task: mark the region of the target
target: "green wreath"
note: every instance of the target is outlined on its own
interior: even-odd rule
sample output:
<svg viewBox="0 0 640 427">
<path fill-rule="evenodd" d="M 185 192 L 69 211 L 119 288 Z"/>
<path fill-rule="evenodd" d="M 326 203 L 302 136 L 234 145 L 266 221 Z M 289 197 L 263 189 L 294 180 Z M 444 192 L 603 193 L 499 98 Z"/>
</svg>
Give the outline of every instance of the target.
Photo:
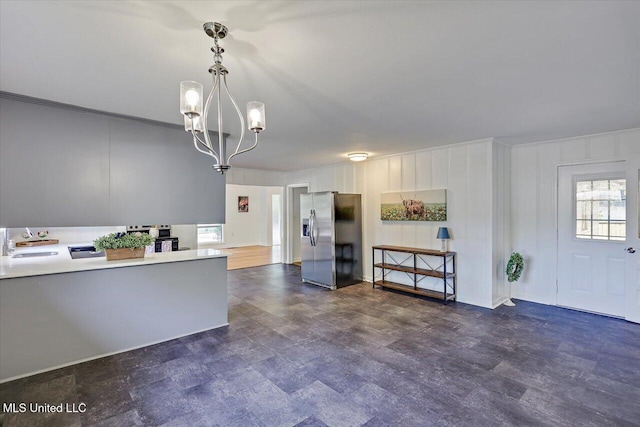
<svg viewBox="0 0 640 427">
<path fill-rule="evenodd" d="M 510 257 L 508 263 L 506 267 L 506 272 L 509 283 L 510 282 L 518 281 L 523 271 L 524 267 L 524 259 L 518 252 L 513 252 Z"/>
</svg>

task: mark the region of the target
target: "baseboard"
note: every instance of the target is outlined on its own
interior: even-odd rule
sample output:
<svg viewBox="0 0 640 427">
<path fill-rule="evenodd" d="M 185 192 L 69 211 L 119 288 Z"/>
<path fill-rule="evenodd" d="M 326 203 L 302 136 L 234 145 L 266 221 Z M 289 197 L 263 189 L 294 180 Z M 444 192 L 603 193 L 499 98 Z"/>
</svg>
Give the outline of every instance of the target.
<svg viewBox="0 0 640 427">
<path fill-rule="evenodd" d="M 495 309 L 501 305 L 505 303 L 504 302 L 510 299 L 511 298 L 505 297 L 503 297 L 493 302 L 493 306 L 492 309 Z"/>
<path fill-rule="evenodd" d="M 512 299 L 516 299 L 545 305 L 551 305 L 555 306 L 557 302 L 553 301 L 549 301 L 535 295 L 525 294 L 518 294 L 510 296 Z"/>
</svg>

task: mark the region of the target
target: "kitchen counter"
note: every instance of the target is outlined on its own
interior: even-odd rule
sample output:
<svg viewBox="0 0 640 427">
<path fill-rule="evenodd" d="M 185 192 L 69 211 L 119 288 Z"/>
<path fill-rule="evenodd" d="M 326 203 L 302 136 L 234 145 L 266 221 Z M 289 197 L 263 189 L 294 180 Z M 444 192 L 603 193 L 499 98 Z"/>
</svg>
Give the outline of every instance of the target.
<svg viewBox="0 0 640 427">
<path fill-rule="evenodd" d="M 106 261 L 106 257 L 72 259 L 68 250 L 68 246 L 82 246 L 77 244 L 61 244 L 17 249 L 15 254 L 31 252 L 47 252 L 51 251 L 58 252 L 58 255 L 26 258 L 13 258 L 9 256 L 0 257 L 0 280 L 14 278 L 84 271 L 137 266 L 165 263 L 180 262 L 214 258 L 227 257 L 230 253 L 214 249 L 203 249 L 147 254 L 144 258 L 112 261 Z"/>
<path fill-rule="evenodd" d="M 0 292 L 0 383 L 21 377 L 104 356 L 142 347 L 223 326 L 228 325 L 227 290 L 227 253 L 213 249 L 192 250 L 151 254 L 142 259 L 107 261 L 105 257 L 95 258 L 71 259 L 66 244 L 17 250 L 16 253 L 57 251 L 59 255 L 31 258 L 0 257 Z"/>
</svg>

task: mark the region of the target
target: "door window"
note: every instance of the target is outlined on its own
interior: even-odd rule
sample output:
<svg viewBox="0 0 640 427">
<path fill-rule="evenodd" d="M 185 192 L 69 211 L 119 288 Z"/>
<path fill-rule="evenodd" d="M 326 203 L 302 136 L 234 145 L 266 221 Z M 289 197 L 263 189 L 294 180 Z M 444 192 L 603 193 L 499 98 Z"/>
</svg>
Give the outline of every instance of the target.
<svg viewBox="0 0 640 427">
<path fill-rule="evenodd" d="M 579 239 L 619 241 L 624 241 L 626 237 L 626 181 L 623 177 L 615 179 L 581 179 L 576 181 L 575 192 L 576 207 L 575 214 L 576 232 L 575 236 Z"/>
</svg>

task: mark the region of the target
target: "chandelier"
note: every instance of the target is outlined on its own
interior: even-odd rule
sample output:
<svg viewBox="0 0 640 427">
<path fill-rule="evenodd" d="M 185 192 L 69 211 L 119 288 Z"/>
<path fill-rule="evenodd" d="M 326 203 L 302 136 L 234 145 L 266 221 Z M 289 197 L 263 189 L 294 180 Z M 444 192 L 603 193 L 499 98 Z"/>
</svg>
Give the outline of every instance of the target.
<svg viewBox="0 0 640 427">
<path fill-rule="evenodd" d="M 222 54 L 225 50 L 219 46 L 219 41 L 228 35 L 228 29 L 222 24 L 215 22 L 208 22 L 203 25 L 205 33 L 214 40 L 214 46 L 210 49 L 214 54 L 214 64 L 208 69 L 213 78 L 213 86 L 203 106 L 203 87 L 200 83 L 193 81 L 181 81 L 180 86 L 180 110 L 184 117 L 185 130 L 192 133 L 195 149 L 214 158 L 216 162 L 212 167 L 222 174 L 231 167 L 230 162 L 234 156 L 250 151 L 258 145 L 258 133 L 265 129 L 265 108 L 262 102 L 253 101 L 247 103 L 247 126 L 249 130 L 255 133 L 255 143 L 250 147 L 240 150 L 245 132 L 245 122 L 241 112 L 227 85 L 226 77 L 229 71 L 222 65 Z M 228 154 L 223 131 L 222 104 L 222 86 L 238 115 L 241 125 L 240 139 L 233 153 Z M 209 108 L 215 96 L 217 107 L 218 143 L 218 150 L 214 149 L 208 130 L 207 123 Z"/>
</svg>

